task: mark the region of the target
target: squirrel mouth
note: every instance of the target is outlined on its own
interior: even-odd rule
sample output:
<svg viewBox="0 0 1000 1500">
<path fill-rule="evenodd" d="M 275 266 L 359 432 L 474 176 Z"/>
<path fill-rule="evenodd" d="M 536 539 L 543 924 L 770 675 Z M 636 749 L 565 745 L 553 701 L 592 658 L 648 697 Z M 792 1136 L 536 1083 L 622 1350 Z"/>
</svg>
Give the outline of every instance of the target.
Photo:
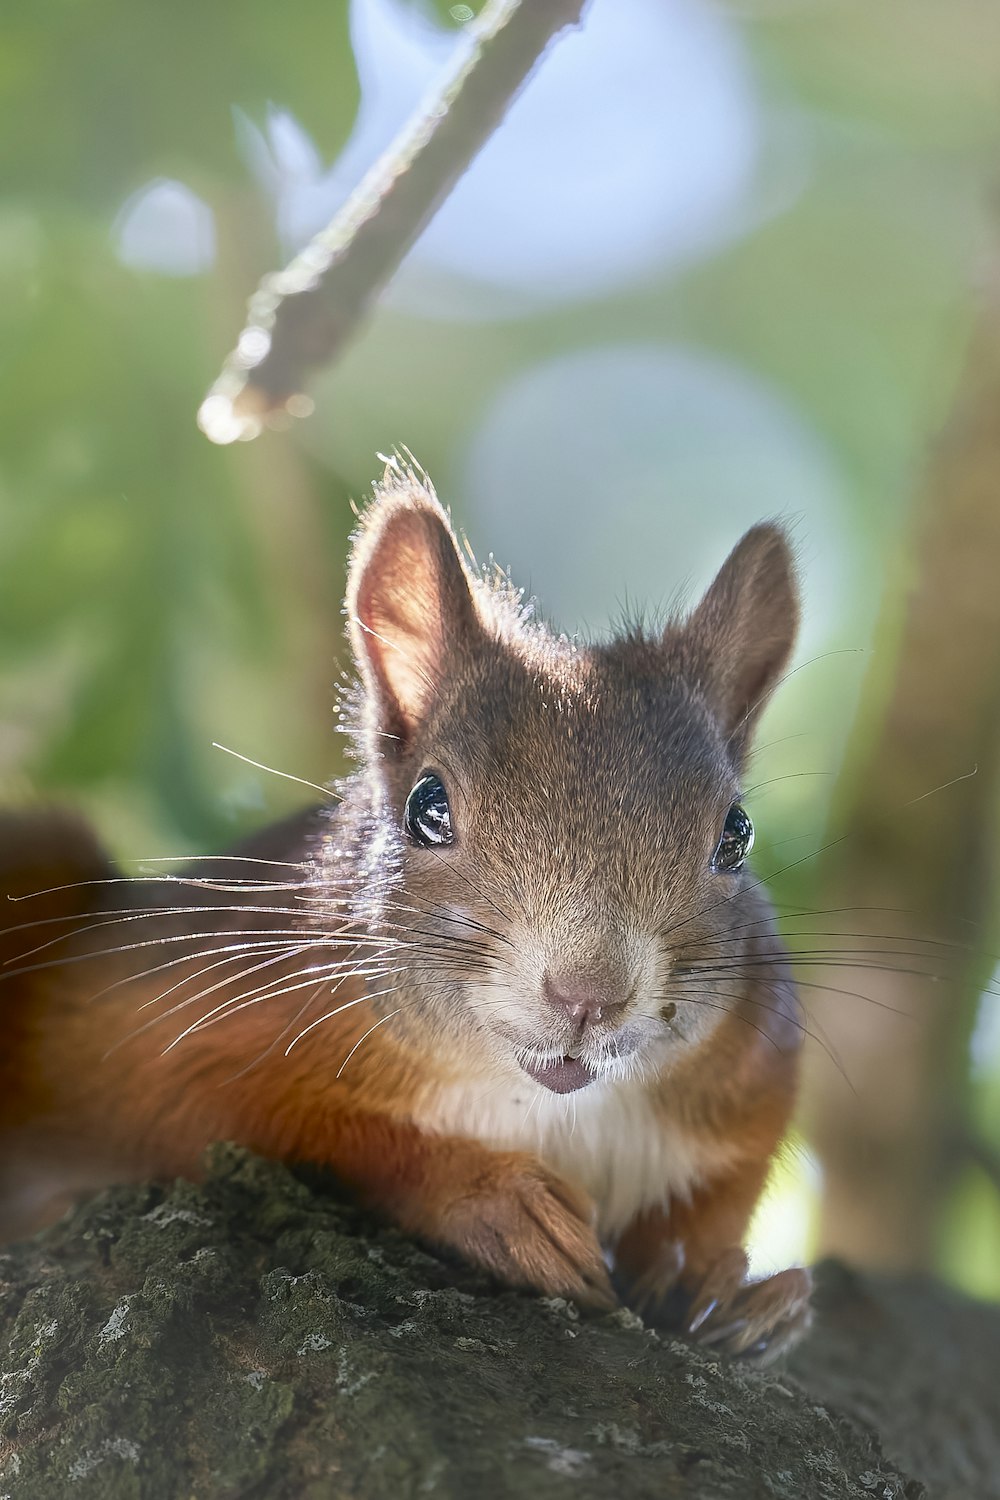
<svg viewBox="0 0 1000 1500">
<path fill-rule="evenodd" d="M 557 1059 L 540 1062 L 520 1060 L 523 1070 L 539 1084 L 557 1094 L 569 1094 L 585 1087 L 595 1081 L 595 1076 L 580 1059 L 566 1055 Z"/>
</svg>

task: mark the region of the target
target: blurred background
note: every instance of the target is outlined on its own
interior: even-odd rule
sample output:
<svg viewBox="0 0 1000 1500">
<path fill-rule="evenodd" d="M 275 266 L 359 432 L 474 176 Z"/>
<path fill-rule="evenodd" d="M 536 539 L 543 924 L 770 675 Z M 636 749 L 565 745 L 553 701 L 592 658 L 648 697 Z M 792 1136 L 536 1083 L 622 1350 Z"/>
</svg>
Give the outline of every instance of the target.
<svg viewBox="0 0 1000 1500">
<path fill-rule="evenodd" d="M 982 764 L 957 726 L 943 768 L 895 788 L 873 773 L 906 640 L 906 611 L 922 572 L 920 516 L 936 512 L 927 459 L 954 406 L 996 252 L 1000 79 L 1000 9 L 990 0 L 718 0 L 593 0 L 583 28 L 560 41 L 412 253 L 355 344 L 313 387 L 314 417 L 231 449 L 213 447 L 195 427 L 195 410 L 242 326 L 246 296 L 328 219 L 439 75 L 478 6 L 399 0 L 304 0 L 291 12 L 260 0 L 87 0 L 73 5 L 6 0 L 0 43 L 0 792 L 7 803 L 45 797 L 82 806 L 123 861 L 215 848 L 308 798 L 307 791 L 212 749 L 213 740 L 291 775 L 323 782 L 345 769 L 330 707 L 345 660 L 341 600 L 352 515 L 393 444 L 410 447 L 483 560 L 494 552 L 561 627 L 597 634 L 623 613 L 691 599 L 749 524 L 776 515 L 793 528 L 805 582 L 806 621 L 796 670 L 768 715 L 750 778 L 761 874 L 774 872 L 790 941 L 814 961 L 805 995 L 815 1045 L 801 1133 L 781 1163 L 753 1233 L 760 1267 L 826 1249 L 939 1271 L 980 1295 L 1000 1295 L 1000 1001 L 993 995 L 995 889 L 991 867 L 977 865 L 981 911 L 947 915 L 948 950 L 927 945 L 936 912 L 908 906 L 891 873 L 907 838 L 945 839 L 960 814 L 995 836 L 993 783 L 980 774 L 975 805 L 959 807 L 937 786 Z M 858 834 L 860 792 L 877 788 L 893 853 L 867 884 L 831 840 Z M 864 925 L 905 996 L 870 993 L 846 899 L 887 914 Z M 888 1203 L 901 1175 L 913 1189 L 894 1209 L 895 1235 L 844 1227 L 843 1193 Z M 840 1125 L 891 1116 L 893 1151 Z"/>
</svg>

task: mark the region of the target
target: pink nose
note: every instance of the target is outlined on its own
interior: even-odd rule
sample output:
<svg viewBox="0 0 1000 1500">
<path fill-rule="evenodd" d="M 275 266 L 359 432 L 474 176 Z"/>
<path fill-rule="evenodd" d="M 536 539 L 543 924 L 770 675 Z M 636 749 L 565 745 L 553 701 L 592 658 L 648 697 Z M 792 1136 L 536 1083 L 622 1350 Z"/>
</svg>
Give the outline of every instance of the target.
<svg viewBox="0 0 1000 1500">
<path fill-rule="evenodd" d="M 611 986 L 576 977 L 556 977 L 546 974 L 543 983 L 543 994 L 546 1000 L 554 1009 L 563 1013 L 580 1029 L 592 1024 L 617 1020 L 625 1010 L 626 1002 L 616 997 Z"/>
</svg>

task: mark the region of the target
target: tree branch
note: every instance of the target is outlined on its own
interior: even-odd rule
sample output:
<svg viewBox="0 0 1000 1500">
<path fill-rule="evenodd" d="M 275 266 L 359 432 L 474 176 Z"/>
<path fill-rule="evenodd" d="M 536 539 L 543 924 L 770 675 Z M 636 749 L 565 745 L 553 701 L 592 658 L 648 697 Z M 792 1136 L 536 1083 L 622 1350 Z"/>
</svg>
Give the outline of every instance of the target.
<svg viewBox="0 0 1000 1500">
<path fill-rule="evenodd" d="M 212 441 L 223 443 L 252 438 L 279 412 L 305 416 L 312 407 L 301 395 L 308 373 L 330 361 L 350 338 L 374 298 L 388 282 L 414 242 L 494 130 L 549 43 L 564 28 L 579 23 L 585 0 L 488 0 L 451 75 L 438 96 L 416 114 L 359 185 L 340 212 L 283 271 L 265 277 L 249 304 L 248 322 L 222 372 L 199 409 L 198 424 Z"/>
<path fill-rule="evenodd" d="M 933 1268 L 949 1182 L 948 1141 L 965 1120 L 969 1040 L 981 992 L 989 977 L 1000 880 L 994 816 L 1000 785 L 1000 562 L 1000 278 L 993 267 L 982 289 L 965 367 L 950 416 L 931 456 L 909 537 L 900 542 L 901 567 L 881 635 L 897 644 L 891 684 L 885 684 L 884 653 L 876 654 L 868 684 L 868 708 L 843 777 L 844 839 L 829 860 L 817 904 L 872 910 L 871 958 L 852 969 L 846 955 L 837 974 L 844 991 L 877 1001 L 863 1016 L 841 1003 L 823 1010 L 823 1029 L 856 1093 L 850 1101 L 817 1057 L 806 1088 L 807 1127 L 824 1163 L 821 1250 L 865 1264 L 912 1270 Z M 890 946 L 910 949 L 893 960 L 879 935 L 892 909 Z"/>
</svg>

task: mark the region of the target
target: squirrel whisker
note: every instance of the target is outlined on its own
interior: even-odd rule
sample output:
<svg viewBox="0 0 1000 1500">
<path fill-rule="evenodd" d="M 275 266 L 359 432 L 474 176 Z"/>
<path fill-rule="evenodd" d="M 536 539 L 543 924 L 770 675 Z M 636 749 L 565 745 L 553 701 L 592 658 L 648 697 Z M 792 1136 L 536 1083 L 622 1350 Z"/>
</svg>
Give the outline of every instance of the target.
<svg viewBox="0 0 1000 1500">
<path fill-rule="evenodd" d="M 308 987 L 316 981 L 315 971 L 309 971 L 306 978 L 298 978 L 297 982 L 277 985 L 272 981 L 256 990 L 244 991 L 227 999 L 186 1028 L 164 1049 L 164 1053 L 169 1052 L 190 1036 L 227 1019 L 232 1014 L 250 1007 Z M 373 997 L 373 992 L 367 992 L 344 1004 L 341 1009 L 364 1003 Z M 385 978 L 398 971 L 389 970 L 374 977 Z M 344 979 L 355 977 L 349 973 Z M 297 979 L 294 974 L 286 978 Z M 340 1014 L 339 1010 L 329 1014 Z M 375 994 L 384 993 L 376 990 Z M 305 971 L 298 971 L 300 975 Z"/>
</svg>

